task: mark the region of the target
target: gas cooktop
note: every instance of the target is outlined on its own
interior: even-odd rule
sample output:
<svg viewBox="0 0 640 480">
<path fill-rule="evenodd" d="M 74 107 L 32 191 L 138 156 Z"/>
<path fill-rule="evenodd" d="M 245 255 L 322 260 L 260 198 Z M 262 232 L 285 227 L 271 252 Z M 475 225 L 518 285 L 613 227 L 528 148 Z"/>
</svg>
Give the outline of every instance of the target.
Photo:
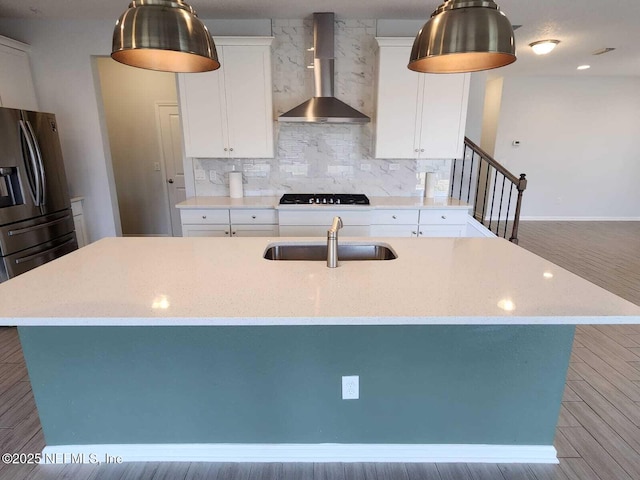
<svg viewBox="0 0 640 480">
<path fill-rule="evenodd" d="M 283 205 L 300 204 L 336 205 L 369 205 L 370 203 L 366 195 L 362 194 L 332 194 L 321 193 L 317 194 L 284 194 L 278 202 Z"/>
</svg>

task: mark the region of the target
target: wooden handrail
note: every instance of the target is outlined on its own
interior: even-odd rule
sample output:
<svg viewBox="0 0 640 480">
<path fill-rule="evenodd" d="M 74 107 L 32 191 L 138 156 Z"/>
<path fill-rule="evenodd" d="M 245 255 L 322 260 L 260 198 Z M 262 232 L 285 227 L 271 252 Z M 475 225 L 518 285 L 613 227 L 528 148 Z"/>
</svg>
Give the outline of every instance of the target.
<svg viewBox="0 0 640 480">
<path fill-rule="evenodd" d="M 495 159 L 467 137 L 465 137 L 465 143 L 470 147 L 500 173 L 508 179 L 514 184 L 518 184 L 520 179 L 510 172 L 505 167 L 495 160 Z"/>
<path fill-rule="evenodd" d="M 509 214 L 511 210 L 513 187 L 517 191 L 514 216 L 509 241 L 518 244 L 518 233 L 523 193 L 527 186 L 526 174 L 522 174 L 518 177 L 512 173 L 472 141 L 465 137 L 465 152 L 462 158 L 453 160 L 451 188 L 450 196 L 463 200 L 463 185 L 466 190 L 466 201 L 469 202 L 473 190 L 474 198 L 473 204 L 474 210 L 473 216 L 497 235 L 507 238 L 507 228 L 509 223 Z M 495 211 L 497 209 L 497 221 L 494 227 L 492 224 Z M 505 197 L 505 183 L 508 179 L 510 185 Z M 458 175 L 457 166 L 459 161 L 462 165 Z M 467 156 L 467 148 L 472 152 L 471 157 Z M 488 225 L 486 222 L 485 215 L 488 211 Z M 492 193 L 487 189 L 493 184 Z M 497 189 L 499 180 L 502 186 Z M 499 224 L 503 221 L 504 228 Z M 496 193 L 499 193 L 497 202 Z M 502 178 L 498 179 L 499 174 Z"/>
</svg>

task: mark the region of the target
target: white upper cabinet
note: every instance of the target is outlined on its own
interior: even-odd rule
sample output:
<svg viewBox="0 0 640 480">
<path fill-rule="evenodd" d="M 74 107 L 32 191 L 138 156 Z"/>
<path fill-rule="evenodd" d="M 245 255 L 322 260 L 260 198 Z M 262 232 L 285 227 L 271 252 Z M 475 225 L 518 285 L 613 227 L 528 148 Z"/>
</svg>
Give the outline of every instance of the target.
<svg viewBox="0 0 640 480">
<path fill-rule="evenodd" d="M 12 108 L 37 111 L 38 109 L 28 53 L 30 46 L 13 40 L 6 37 L 0 36 L 0 106 L 8 108 Z"/>
<path fill-rule="evenodd" d="M 413 42 L 412 38 L 377 38 L 379 47 L 377 87 L 377 106 L 375 122 L 375 158 L 412 158 L 435 159 L 458 158 L 462 157 L 468 99 L 470 74 L 426 74 L 410 71 L 407 67 Z"/>
<path fill-rule="evenodd" d="M 223 158 L 235 157 L 242 158 L 270 158 L 274 157 L 271 61 L 271 37 L 220 37 L 215 39 L 221 68 L 212 72 L 179 74 L 180 104 L 184 133 L 186 157 Z"/>
</svg>

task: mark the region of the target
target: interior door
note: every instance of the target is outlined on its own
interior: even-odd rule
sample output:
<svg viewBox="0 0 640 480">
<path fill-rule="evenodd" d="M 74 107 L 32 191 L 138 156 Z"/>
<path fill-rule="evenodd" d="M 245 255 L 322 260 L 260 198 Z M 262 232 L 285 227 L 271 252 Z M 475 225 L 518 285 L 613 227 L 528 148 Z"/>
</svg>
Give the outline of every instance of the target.
<svg viewBox="0 0 640 480">
<path fill-rule="evenodd" d="M 174 236 L 182 236 L 181 220 L 179 210 L 174 206 L 178 203 L 186 200 L 185 178 L 184 173 L 184 166 L 182 152 L 182 138 L 179 111 L 177 104 L 158 104 L 159 128 L 159 133 L 164 166 L 163 167 L 167 184 L 167 192 L 169 207 L 169 212 L 172 234 Z"/>
</svg>

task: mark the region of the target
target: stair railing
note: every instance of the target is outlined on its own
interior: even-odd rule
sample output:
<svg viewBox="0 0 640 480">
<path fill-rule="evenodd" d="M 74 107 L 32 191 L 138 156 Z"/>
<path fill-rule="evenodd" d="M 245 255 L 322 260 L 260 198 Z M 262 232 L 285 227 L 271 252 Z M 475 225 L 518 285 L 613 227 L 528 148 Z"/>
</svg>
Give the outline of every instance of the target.
<svg viewBox="0 0 640 480">
<path fill-rule="evenodd" d="M 461 159 L 454 159 L 452 170 L 450 196 L 458 199 L 467 203 L 473 202 L 473 217 L 496 235 L 507 239 L 507 230 L 511 228 L 509 241 L 518 244 L 518 232 L 523 193 L 527 185 L 526 175 L 521 173 L 519 178 L 510 172 L 473 142 L 465 137 L 464 148 L 464 154 Z"/>
</svg>

